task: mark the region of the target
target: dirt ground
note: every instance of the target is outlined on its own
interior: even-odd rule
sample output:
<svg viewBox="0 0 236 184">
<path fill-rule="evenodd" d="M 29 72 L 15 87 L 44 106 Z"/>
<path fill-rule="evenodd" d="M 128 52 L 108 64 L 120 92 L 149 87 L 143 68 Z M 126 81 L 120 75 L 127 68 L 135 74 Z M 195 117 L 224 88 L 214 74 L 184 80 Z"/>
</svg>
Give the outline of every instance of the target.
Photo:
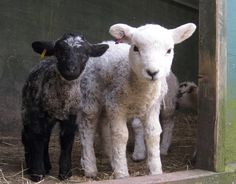
<svg viewBox="0 0 236 184">
<path fill-rule="evenodd" d="M 196 142 L 196 115 L 191 113 L 189 114 L 178 112 L 175 117 L 175 123 L 176 121 L 174 132 L 173 139 L 170 151 L 168 155 L 162 157 L 163 172 L 172 172 L 176 171 L 192 169 L 194 167 L 191 162 L 192 157 L 194 150 Z M 20 137 L 0 137 L 0 184 L 19 184 L 17 183 L 25 184 L 34 183 L 27 179 L 27 175 L 24 174 L 24 156 L 23 147 L 21 143 Z M 73 150 L 72 160 L 73 170 L 73 176 L 68 180 L 62 182 L 57 179 L 58 171 L 58 161 L 60 149 L 58 141 L 58 136 L 54 135 L 56 136 L 52 136 L 50 143 L 50 153 L 52 165 L 52 169 L 49 176 L 45 177 L 44 181 L 52 181 L 52 183 L 78 183 L 92 180 L 83 176 L 83 172 L 80 165 L 80 148 L 79 139 L 77 136 L 76 138 Z M 98 176 L 95 180 L 103 180 L 112 179 L 113 177 L 109 163 L 108 159 L 103 156 L 100 149 L 96 148 L 96 152 L 98 171 L 99 171 Z M 148 170 L 146 165 L 146 161 L 138 162 L 132 162 L 131 157 L 133 147 L 131 143 L 127 149 L 127 154 L 129 170 L 131 176 L 140 176 L 148 174 Z"/>
</svg>

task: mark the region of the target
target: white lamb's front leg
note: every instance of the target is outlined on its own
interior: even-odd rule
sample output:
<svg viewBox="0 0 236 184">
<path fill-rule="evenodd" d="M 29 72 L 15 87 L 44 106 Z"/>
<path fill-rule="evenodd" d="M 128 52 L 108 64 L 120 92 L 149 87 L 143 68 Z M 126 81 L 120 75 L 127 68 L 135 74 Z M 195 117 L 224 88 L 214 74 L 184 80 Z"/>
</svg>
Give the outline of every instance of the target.
<svg viewBox="0 0 236 184">
<path fill-rule="evenodd" d="M 142 122 L 138 118 L 134 118 L 132 122 L 132 127 L 134 131 L 135 141 L 134 147 L 134 151 L 132 155 L 132 159 L 135 161 L 140 161 L 145 159 L 146 155 L 146 149 L 144 139 L 144 130 Z"/>
<path fill-rule="evenodd" d="M 111 164 L 114 171 L 115 178 L 123 178 L 129 176 L 127 164 L 126 153 L 126 147 L 128 139 L 128 131 L 126 121 L 127 121 L 125 117 L 115 114 L 117 115 L 113 115 L 111 121 L 111 128 L 112 148 L 112 160 Z"/>
<path fill-rule="evenodd" d="M 150 111 L 147 115 L 146 113 L 146 121 L 144 121 L 144 131 L 146 144 L 147 150 L 147 160 L 150 172 L 151 175 L 160 174 L 162 173 L 162 166 L 160 156 L 160 142 L 161 126 L 159 120 L 160 104 L 156 104 Z"/>
<path fill-rule="evenodd" d="M 99 125 L 101 125 L 100 127 L 100 131 L 102 139 L 102 143 L 106 156 L 108 156 L 111 163 L 112 157 L 112 150 L 111 133 L 111 129 L 109 119 L 105 116 L 101 116 L 103 117 L 100 117 L 99 121 Z"/>
<path fill-rule="evenodd" d="M 96 159 L 94 149 L 94 138 L 96 127 L 96 119 L 90 119 L 85 113 L 81 112 L 79 114 L 78 112 L 77 122 L 79 126 L 79 130 L 81 145 L 81 165 L 86 177 L 95 177 L 97 176 L 97 172 Z"/>
</svg>

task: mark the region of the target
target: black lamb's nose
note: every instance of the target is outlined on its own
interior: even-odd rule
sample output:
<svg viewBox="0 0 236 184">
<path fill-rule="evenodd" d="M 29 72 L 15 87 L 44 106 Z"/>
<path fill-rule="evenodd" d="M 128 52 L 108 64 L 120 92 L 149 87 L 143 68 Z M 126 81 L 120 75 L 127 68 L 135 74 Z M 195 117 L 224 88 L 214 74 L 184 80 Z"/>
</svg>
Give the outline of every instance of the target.
<svg viewBox="0 0 236 184">
<path fill-rule="evenodd" d="M 147 74 L 152 77 L 152 80 L 159 71 L 158 70 L 153 72 L 149 70 L 146 70 Z"/>
<path fill-rule="evenodd" d="M 74 72 L 76 70 L 76 66 L 74 65 L 67 65 L 66 68 L 69 72 Z"/>
</svg>

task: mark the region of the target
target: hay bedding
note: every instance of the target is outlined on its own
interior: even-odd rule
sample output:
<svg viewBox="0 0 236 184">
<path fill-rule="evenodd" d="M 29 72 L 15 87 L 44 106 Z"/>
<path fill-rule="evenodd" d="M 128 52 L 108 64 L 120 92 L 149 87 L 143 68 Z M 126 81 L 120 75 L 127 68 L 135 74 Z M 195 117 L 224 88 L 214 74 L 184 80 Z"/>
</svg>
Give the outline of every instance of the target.
<svg viewBox="0 0 236 184">
<path fill-rule="evenodd" d="M 175 171 L 192 169 L 193 167 L 190 160 L 194 151 L 196 140 L 196 115 L 192 114 L 184 114 L 180 112 L 176 114 L 175 119 L 176 124 L 175 126 L 172 145 L 168 156 L 163 156 L 162 159 L 163 168 L 164 172 L 171 172 Z M 23 184 L 34 183 L 27 179 L 27 175 L 24 174 L 24 153 L 22 144 L 19 137 L 0 137 L 0 184 L 12 184 L 21 183 Z M 72 158 L 73 162 L 73 176 L 69 180 L 61 182 L 57 179 L 58 169 L 58 159 L 60 150 L 57 136 L 52 136 L 50 143 L 50 153 L 52 165 L 52 169 L 49 176 L 46 177 L 43 183 L 74 183 L 83 182 L 91 180 L 83 176 L 83 172 L 80 166 L 80 161 L 79 140 L 77 136 L 74 146 Z M 105 180 L 110 179 L 113 177 L 109 163 L 108 159 L 103 157 L 101 149 L 96 148 L 96 152 L 97 160 L 97 164 L 99 172 L 98 175 L 97 180 Z M 148 174 L 147 166 L 145 161 L 139 162 L 134 162 L 131 160 L 132 146 L 130 145 L 127 150 L 128 150 L 128 157 L 129 171 L 132 176 L 139 176 Z"/>
</svg>

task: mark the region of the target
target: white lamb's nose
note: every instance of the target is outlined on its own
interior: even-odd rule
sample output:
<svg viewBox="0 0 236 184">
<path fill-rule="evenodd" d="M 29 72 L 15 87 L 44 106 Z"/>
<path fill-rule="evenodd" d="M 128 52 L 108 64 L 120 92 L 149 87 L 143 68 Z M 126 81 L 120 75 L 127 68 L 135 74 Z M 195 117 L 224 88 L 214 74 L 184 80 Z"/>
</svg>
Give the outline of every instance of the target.
<svg viewBox="0 0 236 184">
<path fill-rule="evenodd" d="M 149 76 L 153 79 L 156 75 L 157 73 L 158 75 L 159 70 L 153 71 L 151 71 L 147 69 L 146 71 Z"/>
</svg>

